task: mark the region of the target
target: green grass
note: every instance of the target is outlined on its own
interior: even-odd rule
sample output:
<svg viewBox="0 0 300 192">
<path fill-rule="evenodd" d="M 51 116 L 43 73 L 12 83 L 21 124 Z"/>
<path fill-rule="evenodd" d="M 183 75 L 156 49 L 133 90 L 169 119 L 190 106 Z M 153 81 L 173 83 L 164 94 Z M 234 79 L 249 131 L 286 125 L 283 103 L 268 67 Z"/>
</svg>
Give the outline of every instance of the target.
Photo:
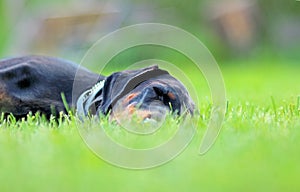
<svg viewBox="0 0 300 192">
<path fill-rule="evenodd" d="M 209 92 L 204 82 L 194 80 L 199 96 L 199 106 L 202 113 L 197 131 L 191 143 L 185 151 L 169 163 L 156 168 L 138 171 L 119 168 L 111 165 L 100 159 L 89 150 L 81 138 L 77 129 L 74 117 L 65 117 L 65 121 L 61 120 L 48 122 L 40 117 L 30 116 L 27 121 L 16 122 L 13 118 L 2 120 L 0 127 L 0 191 L 299 191 L 300 162 L 300 104 L 299 67 L 265 62 L 264 65 L 241 64 L 237 66 L 231 65 L 222 68 L 227 91 L 228 109 L 222 130 L 216 142 L 210 150 L 203 156 L 198 155 L 199 146 L 209 118 L 210 105 Z M 119 130 L 117 124 L 104 124 L 106 129 L 114 138 L 129 144 L 139 144 L 135 137 L 129 137 L 123 132 Z M 191 72 L 190 75 L 192 79 L 199 76 Z M 148 145 L 150 140 L 146 140 L 143 144 Z"/>
</svg>

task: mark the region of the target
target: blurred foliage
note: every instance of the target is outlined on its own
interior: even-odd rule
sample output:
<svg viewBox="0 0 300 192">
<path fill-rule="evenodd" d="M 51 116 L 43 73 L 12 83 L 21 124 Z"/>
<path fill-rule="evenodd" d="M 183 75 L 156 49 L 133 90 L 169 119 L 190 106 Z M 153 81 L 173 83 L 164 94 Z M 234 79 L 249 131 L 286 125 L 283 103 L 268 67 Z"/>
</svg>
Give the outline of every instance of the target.
<svg viewBox="0 0 300 192">
<path fill-rule="evenodd" d="M 0 0 L 0 56 L 2 56 L 2 55 L 3 50 L 6 46 L 8 36 L 8 34 L 7 34 L 9 29 L 8 24 L 8 19 L 6 15 L 7 15 L 5 7 L 4 2 L 3 0 Z"/>
<path fill-rule="evenodd" d="M 199 38 L 212 52 L 218 61 L 222 61 L 226 60 L 240 58 L 237 53 L 226 46 L 223 39 L 214 30 L 209 19 L 209 11 L 208 6 L 213 3 L 208 0 L 191 0 L 187 1 L 177 0 L 148 1 L 144 0 L 137 0 L 111 1 L 103 0 L 102 3 L 111 2 L 119 5 L 120 11 L 123 18 L 119 27 L 136 23 L 138 21 L 131 20 L 131 16 L 137 13 L 135 11 L 141 7 L 142 12 L 149 9 L 154 10 L 154 17 L 143 20 L 141 22 L 159 22 L 177 26 L 183 28 Z M 282 1 L 265 0 L 261 1 L 255 1 L 259 8 L 261 23 L 259 31 L 260 35 L 259 42 L 252 50 L 241 55 L 242 59 L 271 57 L 272 58 L 288 58 L 299 59 L 299 47 L 296 42 L 292 46 L 283 47 L 276 42 L 277 36 L 274 36 L 274 31 L 281 27 L 279 21 L 294 18 L 299 20 L 300 16 L 299 12 L 300 6 L 300 2 L 294 1 Z M 66 11 L 71 6 L 79 2 L 70 0 L 54 1 L 24 0 L 24 12 L 30 14 L 39 11 L 52 9 L 66 7 Z M 5 4 L 6 0 L 0 0 L 0 39 L 1 43 L 0 48 L 0 55 L 3 55 L 5 49 L 10 35 L 9 30 L 9 26 L 13 26 L 15 21 L 10 20 Z M 87 4 L 94 1 L 86 1 Z"/>
<path fill-rule="evenodd" d="M 173 19 L 167 18 L 168 19 L 161 18 L 157 21 L 162 21 L 166 23 L 175 25 L 185 29 L 195 35 L 212 51 L 214 56 L 220 61 L 239 58 L 238 54 L 228 48 L 224 43 L 220 36 L 213 30 L 208 17 L 209 13 L 207 8 L 214 2 L 207 0 L 189 0 L 188 2 L 179 0 L 165 0 L 161 1 L 156 1 L 150 2 L 161 12 L 173 10 L 170 12 L 177 16 Z M 241 55 L 243 59 L 253 58 L 262 59 L 260 58 L 287 59 L 291 58 L 294 60 L 299 60 L 299 53 L 300 47 L 296 45 L 290 45 L 288 49 L 283 48 L 274 42 L 279 37 L 274 37 L 274 30 L 277 30 L 276 26 L 281 29 L 282 27 L 278 21 L 288 21 L 294 18 L 299 21 L 300 18 L 300 2 L 294 1 L 283 1 L 264 0 L 260 1 L 248 1 L 251 2 L 255 2 L 259 9 L 259 16 L 261 20 L 259 32 L 260 36 L 258 45 L 251 51 Z M 129 1 L 136 4 L 145 2 L 147 1 L 134 0 Z M 299 26 L 299 22 L 294 24 Z"/>
</svg>

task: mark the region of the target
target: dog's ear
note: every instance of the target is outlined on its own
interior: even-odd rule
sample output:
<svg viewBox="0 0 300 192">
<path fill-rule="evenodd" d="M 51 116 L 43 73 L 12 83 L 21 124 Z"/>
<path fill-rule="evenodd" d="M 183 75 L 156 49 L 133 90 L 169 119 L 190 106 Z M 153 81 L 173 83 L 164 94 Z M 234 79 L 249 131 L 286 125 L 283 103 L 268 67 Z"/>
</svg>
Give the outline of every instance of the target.
<svg viewBox="0 0 300 192">
<path fill-rule="evenodd" d="M 28 65 L 28 63 L 22 63 L 15 65 L 1 69 L 0 70 L 0 81 L 9 89 L 18 89 L 25 90 L 29 88 L 35 84 L 36 83 L 38 83 L 35 80 L 35 76 L 32 69 L 32 66 Z"/>
<path fill-rule="evenodd" d="M 137 70 L 118 72 L 113 74 L 106 78 L 105 83 L 103 89 L 103 99 L 100 107 L 98 112 L 100 112 L 104 114 L 107 114 L 112 107 L 120 99 L 131 91 L 141 83 L 152 78 L 160 76 L 168 73 L 169 72 L 159 69 L 158 66 L 151 66 L 153 67 L 142 68 L 144 69 Z"/>
</svg>

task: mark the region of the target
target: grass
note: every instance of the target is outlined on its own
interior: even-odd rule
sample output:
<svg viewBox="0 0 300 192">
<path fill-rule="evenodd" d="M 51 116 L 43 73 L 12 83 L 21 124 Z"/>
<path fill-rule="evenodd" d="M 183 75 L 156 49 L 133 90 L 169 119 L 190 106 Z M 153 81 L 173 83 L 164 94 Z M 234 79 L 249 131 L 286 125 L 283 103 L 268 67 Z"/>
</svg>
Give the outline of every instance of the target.
<svg viewBox="0 0 300 192">
<path fill-rule="evenodd" d="M 49 123 L 39 116 L 29 116 L 27 121 L 16 122 L 12 117 L 6 120 L 1 119 L 0 132 L 0 191 L 300 191 L 300 185 L 299 181 L 300 169 L 299 163 L 300 157 L 300 99 L 298 95 L 300 91 L 299 67 L 292 65 L 288 66 L 280 64 L 264 62 L 264 65 L 254 65 L 250 63 L 242 65 L 230 65 L 222 68 L 227 91 L 228 107 L 223 127 L 216 142 L 206 155 L 201 156 L 197 154 L 209 117 L 210 106 L 208 89 L 203 82 L 194 80 L 199 96 L 199 107 L 202 112 L 195 136 L 187 149 L 171 162 L 156 168 L 144 170 L 131 170 L 115 167 L 100 159 L 90 151 L 82 140 L 76 127 L 75 117 L 67 116 L 56 121 L 52 119 Z M 115 139 L 119 139 L 130 145 L 130 143 L 139 144 L 135 137 L 129 137 L 114 124 L 109 124 L 104 122 L 105 128 Z M 198 74 L 190 73 L 191 78 L 197 78 Z M 149 139 L 141 143 L 149 146 Z"/>
</svg>

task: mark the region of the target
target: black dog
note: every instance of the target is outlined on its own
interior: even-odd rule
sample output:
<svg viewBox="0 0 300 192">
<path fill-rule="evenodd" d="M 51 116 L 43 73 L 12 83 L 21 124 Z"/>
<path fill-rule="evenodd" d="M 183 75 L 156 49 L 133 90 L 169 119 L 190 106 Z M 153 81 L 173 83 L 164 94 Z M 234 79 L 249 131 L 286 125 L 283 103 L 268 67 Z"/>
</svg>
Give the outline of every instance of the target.
<svg viewBox="0 0 300 192">
<path fill-rule="evenodd" d="M 168 109 L 181 115 L 185 110 L 193 114 L 194 108 L 193 102 L 184 86 L 167 72 L 155 66 L 138 70 L 117 72 L 107 77 L 102 76 L 91 72 L 70 62 L 60 59 L 42 56 L 24 56 L 26 57 L 11 58 L 0 61 L 0 110 L 7 114 L 11 113 L 18 118 L 26 116 L 30 111 L 33 113 L 40 112 L 50 118 L 51 114 L 66 110 L 60 93 L 64 93 L 67 102 L 70 107 L 75 107 L 74 103 L 77 103 L 78 114 L 84 115 L 88 115 L 88 113 L 97 114 L 101 113 L 106 115 L 113 111 L 117 116 L 125 112 L 131 115 L 134 111 L 143 118 L 156 118 Z M 72 92 L 75 76 L 76 74 L 76 90 Z M 95 85 L 93 83 L 96 78 L 99 83 Z M 120 114 L 116 112 L 118 108 L 122 109 Z M 73 95 L 73 105 L 72 102 L 72 94 Z"/>
</svg>

